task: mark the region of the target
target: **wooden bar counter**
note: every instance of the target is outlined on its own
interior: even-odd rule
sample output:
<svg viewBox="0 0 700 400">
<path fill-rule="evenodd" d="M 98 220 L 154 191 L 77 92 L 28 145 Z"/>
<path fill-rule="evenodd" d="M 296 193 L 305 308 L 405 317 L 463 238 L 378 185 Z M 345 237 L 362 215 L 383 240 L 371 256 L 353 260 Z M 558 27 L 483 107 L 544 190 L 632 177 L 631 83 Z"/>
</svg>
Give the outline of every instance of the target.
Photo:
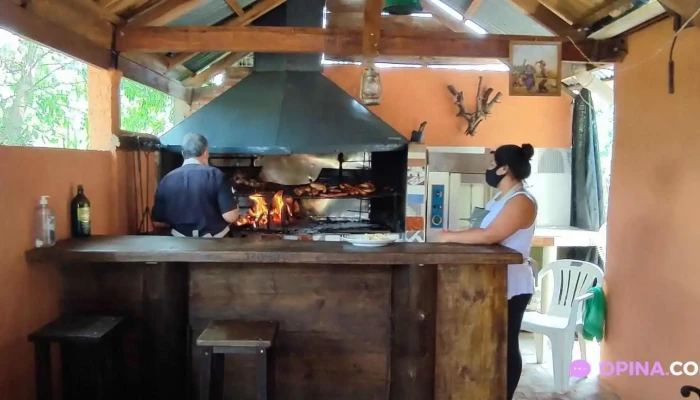
<svg viewBox="0 0 700 400">
<path fill-rule="evenodd" d="M 192 344 L 211 319 L 274 320 L 280 324 L 277 347 L 277 398 L 287 400 L 364 400 L 381 399 L 404 400 L 497 400 L 505 398 L 507 311 L 506 280 L 507 264 L 523 262 L 520 254 L 504 247 L 424 243 L 398 243 L 382 248 L 358 248 L 345 243 L 249 239 L 196 239 L 149 236 L 123 236 L 65 240 L 51 248 L 28 251 L 29 262 L 62 264 L 62 311 L 128 315 L 135 321 L 132 348 L 127 346 L 127 354 L 131 354 L 131 382 L 134 398 L 161 399 L 195 399 L 199 350 Z M 254 360 L 237 355 L 226 360 L 225 399 L 254 399 Z"/>
</svg>

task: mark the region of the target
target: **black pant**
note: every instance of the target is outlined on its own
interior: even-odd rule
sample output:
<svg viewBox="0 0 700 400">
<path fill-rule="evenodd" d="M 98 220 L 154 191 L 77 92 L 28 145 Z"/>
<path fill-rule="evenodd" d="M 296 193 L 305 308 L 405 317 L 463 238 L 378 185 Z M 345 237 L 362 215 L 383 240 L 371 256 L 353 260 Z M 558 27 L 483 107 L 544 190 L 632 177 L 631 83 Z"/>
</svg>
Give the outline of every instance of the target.
<svg viewBox="0 0 700 400">
<path fill-rule="evenodd" d="M 510 400 L 512 399 L 521 376 L 522 370 L 522 358 L 519 346 L 519 334 L 524 314 L 527 306 L 532 296 L 531 294 L 524 294 L 515 296 L 508 300 L 508 334 L 507 357 L 507 399 Z"/>
</svg>

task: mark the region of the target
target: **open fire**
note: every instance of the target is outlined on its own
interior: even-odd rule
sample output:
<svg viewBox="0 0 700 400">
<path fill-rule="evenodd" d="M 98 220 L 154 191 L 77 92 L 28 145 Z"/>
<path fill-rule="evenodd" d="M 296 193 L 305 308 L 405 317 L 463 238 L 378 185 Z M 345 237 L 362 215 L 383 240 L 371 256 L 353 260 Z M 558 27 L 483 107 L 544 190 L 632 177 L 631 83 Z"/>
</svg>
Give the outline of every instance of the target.
<svg viewBox="0 0 700 400">
<path fill-rule="evenodd" d="M 252 226 L 253 228 L 266 227 L 269 225 L 280 225 L 294 222 L 294 218 L 299 212 L 299 204 L 295 200 L 288 196 L 284 196 L 282 191 L 277 191 L 273 197 L 269 206 L 264 195 L 255 194 L 248 197 L 251 202 L 251 206 L 245 215 L 240 216 L 236 224 L 238 226 Z"/>
</svg>

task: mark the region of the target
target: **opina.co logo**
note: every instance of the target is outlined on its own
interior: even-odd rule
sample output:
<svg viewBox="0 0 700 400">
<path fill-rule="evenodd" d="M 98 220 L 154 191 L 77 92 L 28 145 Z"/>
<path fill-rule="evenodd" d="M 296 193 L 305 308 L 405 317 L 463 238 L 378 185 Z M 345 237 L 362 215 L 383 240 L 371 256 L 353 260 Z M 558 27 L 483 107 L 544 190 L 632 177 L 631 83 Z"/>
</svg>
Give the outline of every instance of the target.
<svg viewBox="0 0 700 400">
<path fill-rule="evenodd" d="M 667 368 L 659 361 L 654 362 L 644 361 L 618 361 L 614 362 L 607 361 L 599 363 L 600 371 L 600 375 L 607 376 L 697 376 L 700 372 L 700 366 L 695 362 L 687 362 L 673 361 Z M 592 372 L 592 367 L 586 360 L 576 360 L 571 363 L 569 368 L 570 376 L 580 378 L 588 376 Z"/>
</svg>

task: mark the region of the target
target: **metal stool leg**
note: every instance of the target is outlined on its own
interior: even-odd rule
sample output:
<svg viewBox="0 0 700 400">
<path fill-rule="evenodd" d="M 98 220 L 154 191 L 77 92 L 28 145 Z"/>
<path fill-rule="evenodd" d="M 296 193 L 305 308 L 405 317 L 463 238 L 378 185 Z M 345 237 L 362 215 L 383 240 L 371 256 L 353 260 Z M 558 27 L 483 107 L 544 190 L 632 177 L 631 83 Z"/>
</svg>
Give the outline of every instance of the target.
<svg viewBox="0 0 700 400">
<path fill-rule="evenodd" d="M 211 373 L 213 358 L 213 349 L 210 347 L 203 347 L 202 352 L 200 364 L 199 379 L 199 400 L 211 400 L 210 394 L 211 380 Z"/>
<path fill-rule="evenodd" d="M 35 341 L 35 368 L 36 390 L 36 396 L 37 400 L 52 400 L 52 395 L 51 363 L 50 342 L 40 341 Z"/>
</svg>

